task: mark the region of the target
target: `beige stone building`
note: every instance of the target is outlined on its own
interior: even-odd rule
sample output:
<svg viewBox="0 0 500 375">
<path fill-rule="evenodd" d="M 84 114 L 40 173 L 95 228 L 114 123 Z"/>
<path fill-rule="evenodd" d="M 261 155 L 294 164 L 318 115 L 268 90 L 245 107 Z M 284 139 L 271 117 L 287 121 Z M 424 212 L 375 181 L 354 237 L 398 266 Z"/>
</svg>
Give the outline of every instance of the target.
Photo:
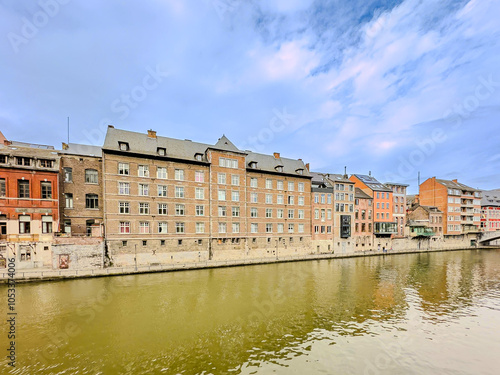
<svg viewBox="0 0 500 375">
<path fill-rule="evenodd" d="M 305 164 L 300 160 L 283 158 L 278 154 L 266 155 L 240 150 L 224 136 L 214 145 L 157 136 L 151 129 L 147 134 L 120 130 L 109 126 L 103 149 L 104 218 L 107 252 L 114 265 L 139 264 L 151 264 L 267 256 L 273 256 L 310 253 L 310 201 L 311 177 Z"/>
</svg>

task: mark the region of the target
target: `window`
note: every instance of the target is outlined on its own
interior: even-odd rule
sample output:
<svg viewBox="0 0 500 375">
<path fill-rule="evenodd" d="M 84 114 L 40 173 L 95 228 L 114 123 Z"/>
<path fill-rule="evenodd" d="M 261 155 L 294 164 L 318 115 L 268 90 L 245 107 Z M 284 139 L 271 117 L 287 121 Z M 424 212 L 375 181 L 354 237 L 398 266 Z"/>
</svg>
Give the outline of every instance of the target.
<svg viewBox="0 0 500 375">
<path fill-rule="evenodd" d="M 196 205 L 195 208 L 195 215 L 198 216 L 204 216 L 204 206 L 202 205 Z"/>
<path fill-rule="evenodd" d="M 218 184 L 226 184 L 226 174 L 224 173 L 218 173 Z"/>
<path fill-rule="evenodd" d="M 292 224 L 288 224 L 288 232 L 290 233 L 294 233 L 294 224 L 290 223 Z"/>
<path fill-rule="evenodd" d="M 178 222 L 174 225 L 176 225 L 176 233 L 184 233 L 185 231 L 185 224 L 181 222 Z"/>
<path fill-rule="evenodd" d="M 298 183 L 298 191 L 300 192 L 304 192 L 304 183 L 300 182 L 302 183 Z"/>
<path fill-rule="evenodd" d="M 118 174 L 121 175 L 128 175 L 130 174 L 129 163 L 124 163 L 120 162 L 119 164 L 118 162 Z"/>
<path fill-rule="evenodd" d="M 277 189 L 279 190 L 283 190 L 284 188 L 284 182 L 280 180 L 278 180 L 277 183 Z"/>
<path fill-rule="evenodd" d="M 19 215 L 19 234 L 29 234 L 30 232 L 30 223 L 31 219 L 29 215 Z"/>
<path fill-rule="evenodd" d="M 139 214 L 144 214 L 142 215 L 149 214 L 150 214 L 150 207 L 149 203 L 139 203 Z"/>
<path fill-rule="evenodd" d="M 222 167 L 232 168 L 234 169 L 238 168 L 238 162 L 236 159 L 220 158 L 219 159 L 219 166 Z"/>
<path fill-rule="evenodd" d="M 272 209 L 268 208 L 266 208 L 265 213 L 265 217 L 268 218 L 272 218 Z"/>
<path fill-rule="evenodd" d="M 250 162 L 249 164 L 250 168 L 254 169 L 257 168 L 257 162 Z"/>
<path fill-rule="evenodd" d="M 94 194 L 86 194 L 86 208 L 89 209 L 98 209 L 98 195 Z"/>
<path fill-rule="evenodd" d="M 258 201 L 258 197 L 257 193 L 251 193 L 250 196 L 250 202 L 253 203 L 257 203 Z"/>
<path fill-rule="evenodd" d="M 284 204 L 284 196 L 280 194 L 280 195 L 277 196 L 277 204 Z"/>
<path fill-rule="evenodd" d="M 25 157 L 16 157 L 16 164 L 22 166 L 30 166 L 31 164 L 31 158 Z"/>
<path fill-rule="evenodd" d="M 167 197 L 167 186 L 165 185 L 158 185 L 157 188 L 158 196 L 163 197 Z"/>
<path fill-rule="evenodd" d="M 294 217 L 294 210 L 292 209 L 290 210 L 288 210 L 288 217 L 289 219 L 293 219 Z"/>
<path fill-rule="evenodd" d="M 70 167 L 64 167 L 63 169 L 64 177 L 64 181 L 65 183 L 69 183 L 73 182 L 72 172 L 72 168 Z"/>
<path fill-rule="evenodd" d="M 163 156 L 167 155 L 166 154 L 166 149 L 161 147 L 158 147 L 157 150 L 158 155 Z"/>
<path fill-rule="evenodd" d="M 49 182 L 43 181 L 45 182 L 41 182 L 41 199 L 51 199 L 52 197 L 52 186 L 51 182 Z"/>
<path fill-rule="evenodd" d="M 289 194 L 288 199 L 288 203 L 289 205 L 293 205 L 294 203 L 294 196 L 290 196 Z"/>
<path fill-rule="evenodd" d="M 288 191 L 293 191 L 294 189 L 294 182 L 288 182 Z"/>
<path fill-rule="evenodd" d="M 184 198 L 185 196 L 184 187 L 176 186 L 175 189 L 175 198 Z"/>
<path fill-rule="evenodd" d="M 240 231 L 240 223 L 232 223 L 232 233 L 239 233 Z"/>
<path fill-rule="evenodd" d="M 6 155 L 0 155 L 0 163 L 5 164 L 7 163 L 8 159 Z"/>
<path fill-rule="evenodd" d="M 321 204 L 324 204 L 325 202 L 325 195 L 323 194 L 321 194 Z"/>
<path fill-rule="evenodd" d="M 219 206 L 218 209 L 218 216 L 221 217 L 226 217 L 227 211 L 225 206 Z"/>
<path fill-rule="evenodd" d="M 218 232 L 221 233 L 226 233 L 227 231 L 227 224 L 225 223 L 219 223 L 218 226 Z"/>
<path fill-rule="evenodd" d="M 29 181 L 25 180 L 18 180 L 18 197 L 21 198 L 29 198 L 30 196 Z"/>
<path fill-rule="evenodd" d="M 200 182 L 198 183 L 204 182 L 204 172 L 202 171 L 195 171 L 195 182 Z"/>
<path fill-rule="evenodd" d="M 141 177 L 149 177 L 149 166 L 145 165 L 139 165 L 138 168 L 138 176 Z"/>
<path fill-rule="evenodd" d="M 239 197 L 240 197 L 239 191 L 232 191 L 232 201 L 236 201 L 235 202 L 239 201 Z"/>
<path fill-rule="evenodd" d="M 304 224 L 298 224 L 298 232 L 300 233 L 304 233 Z M 330 226 L 329 228 L 331 228 Z"/>
<path fill-rule="evenodd" d="M 298 211 L 298 217 L 299 219 L 303 219 L 305 218 L 305 214 L 304 210 L 300 209 Z"/>
<path fill-rule="evenodd" d="M 149 185 L 147 184 L 139 184 L 139 196 L 148 196 L 149 194 Z"/>
<path fill-rule="evenodd" d="M 272 180 L 270 179 L 266 179 L 266 189 L 272 189 Z"/>
<path fill-rule="evenodd" d="M 184 170 L 180 169 L 175 169 L 175 171 L 174 176 L 175 180 L 182 181 L 184 180 Z"/>
<path fill-rule="evenodd" d="M 200 234 L 205 232 L 205 223 L 201 222 L 197 222 L 195 225 L 195 229 L 196 233 Z"/>
<path fill-rule="evenodd" d="M 319 202 L 319 194 L 315 194 L 314 197 L 314 203 L 318 204 Z"/>
<path fill-rule="evenodd" d="M 329 209 L 327 211 L 327 219 L 330 220 L 332 219 L 332 211 L 333 210 Z"/>
<path fill-rule="evenodd" d="M 168 228 L 167 222 L 158 222 L 158 233 L 167 233 L 167 226 Z"/>
<path fill-rule="evenodd" d="M 319 218 L 319 209 L 315 209 L 314 216 L 314 217 L 317 221 Z"/>
<path fill-rule="evenodd" d="M 251 233 L 257 233 L 258 231 L 258 224 L 256 223 L 251 223 Z"/>
<path fill-rule="evenodd" d="M 275 217 L 280 218 L 284 218 L 284 210 L 282 209 L 277 209 L 277 216 Z"/>
<path fill-rule="evenodd" d="M 52 228 L 52 216 L 42 216 L 42 233 L 46 234 L 51 233 L 52 233 L 53 229 Z"/>
<path fill-rule="evenodd" d="M 121 221 L 119 227 L 119 232 L 122 234 L 126 234 L 130 233 L 130 222 Z"/>
<path fill-rule="evenodd" d="M 86 169 L 85 172 L 85 183 L 92 184 L 98 184 L 98 171 L 94 169 Z"/>
<path fill-rule="evenodd" d="M 160 179 L 167 179 L 167 168 L 165 167 L 157 167 L 157 178 Z"/>
<path fill-rule="evenodd" d="M 65 208 L 68 209 L 72 209 L 73 207 L 73 194 L 71 193 L 65 193 Z"/>
<path fill-rule="evenodd" d="M 129 214 L 130 212 L 130 203 L 128 202 L 119 202 L 119 213 L 122 214 Z"/>
<path fill-rule="evenodd" d="M 218 200 L 223 201 L 227 200 L 226 199 L 226 191 L 224 190 L 219 190 L 218 193 Z"/>
<path fill-rule="evenodd" d="M 273 229 L 273 225 L 269 223 L 267 224 L 266 225 L 266 233 L 272 233 Z"/>
<path fill-rule="evenodd" d="M 139 224 L 140 234 L 148 234 L 150 233 L 149 228 L 150 230 L 150 223 L 148 222 L 140 222 Z"/>
<path fill-rule="evenodd" d="M 250 217 L 254 218 L 258 217 L 258 212 L 257 208 L 251 208 L 250 211 Z"/>
<path fill-rule="evenodd" d="M 276 166 L 276 171 L 281 172 L 283 172 L 283 166 Z"/>
<path fill-rule="evenodd" d="M 204 188 L 202 188 L 196 187 L 195 190 L 195 199 L 204 199 Z"/>
<path fill-rule="evenodd" d="M 273 202 L 272 198 L 272 194 L 266 194 L 265 196 L 265 200 L 266 204 L 272 204 Z"/>
<path fill-rule="evenodd" d="M 167 215 L 168 213 L 168 205 L 165 203 L 159 203 L 158 206 L 158 214 L 161 215 Z"/>
<path fill-rule="evenodd" d="M 303 196 L 299 196 L 298 199 L 298 205 L 303 206 L 304 204 L 304 198 Z"/>
<path fill-rule="evenodd" d="M 129 144 L 126 142 L 118 142 L 119 146 L 119 149 L 122 151 L 128 151 L 129 149 Z"/>
<path fill-rule="evenodd" d="M 175 209 L 175 215 L 180 216 L 184 216 L 185 214 L 185 205 L 183 204 L 176 204 Z"/>
<path fill-rule="evenodd" d="M 232 207 L 232 216 L 235 217 L 239 217 L 240 215 L 240 208 L 235 206 L 236 207 Z"/>
<path fill-rule="evenodd" d="M 258 182 L 257 178 L 251 178 L 250 181 L 250 187 L 257 188 L 258 186 Z"/>
<path fill-rule="evenodd" d="M 381 208 L 384 209 L 384 202 L 381 203 Z"/>
<path fill-rule="evenodd" d="M 202 161 L 203 157 L 203 154 L 199 153 L 196 153 L 195 155 L 195 159 L 199 161 Z"/>
<path fill-rule="evenodd" d="M 119 195 L 129 195 L 130 193 L 130 183 L 126 182 L 119 182 Z"/>
<path fill-rule="evenodd" d="M 237 175 L 232 175 L 231 177 L 231 181 L 232 185 L 239 186 L 239 176 Z"/>
</svg>

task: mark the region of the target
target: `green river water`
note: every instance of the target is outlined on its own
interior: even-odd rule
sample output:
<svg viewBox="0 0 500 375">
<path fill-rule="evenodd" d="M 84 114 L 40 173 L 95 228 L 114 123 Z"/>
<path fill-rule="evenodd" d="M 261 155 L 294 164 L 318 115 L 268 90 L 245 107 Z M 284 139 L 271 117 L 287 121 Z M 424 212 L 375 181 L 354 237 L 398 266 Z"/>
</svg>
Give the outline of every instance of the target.
<svg viewBox="0 0 500 375">
<path fill-rule="evenodd" d="M 3 353 L 0 362 L 0 374 L 371 374 L 500 374 L 500 249 L 459 251 L 326 260 L 190 271 L 24 284 L 16 286 L 16 368 L 8 367 L 7 310 L 7 285 L 1 285 L 0 313 L 3 321 L 0 332 Z"/>
</svg>

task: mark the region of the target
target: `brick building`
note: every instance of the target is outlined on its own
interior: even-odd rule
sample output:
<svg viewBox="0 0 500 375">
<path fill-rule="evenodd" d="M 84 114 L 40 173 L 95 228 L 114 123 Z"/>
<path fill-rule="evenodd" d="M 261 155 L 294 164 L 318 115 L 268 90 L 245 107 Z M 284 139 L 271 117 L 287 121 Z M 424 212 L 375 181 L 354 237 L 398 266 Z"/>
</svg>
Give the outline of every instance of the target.
<svg viewBox="0 0 500 375">
<path fill-rule="evenodd" d="M 445 180 L 432 177 L 423 182 L 419 188 L 419 204 L 423 206 L 431 206 L 436 207 L 444 213 L 443 222 L 443 235 L 459 235 L 479 232 L 481 209 L 481 193 L 477 190 L 460 183 L 456 180 Z"/>
<path fill-rule="evenodd" d="M 373 198 L 373 212 L 374 216 L 373 221 L 373 229 L 376 237 L 389 237 L 398 233 L 397 229 L 397 225 L 393 217 L 393 212 L 392 205 L 394 200 L 393 197 L 393 191 L 370 175 L 365 175 L 356 174 L 351 175 L 350 180 L 354 182 L 356 187 L 360 189 L 372 198 Z"/>
<path fill-rule="evenodd" d="M 355 204 L 354 227 L 353 235 L 355 243 L 356 250 L 371 250 L 374 242 L 373 236 L 373 198 L 358 188 L 355 188 Z"/>
<path fill-rule="evenodd" d="M 392 201 L 393 213 L 393 219 L 397 226 L 397 236 L 403 237 L 405 233 L 406 219 L 406 208 L 407 202 L 406 193 L 407 187 L 410 185 L 390 182 L 383 184 L 391 189 L 392 189 L 393 203 Z"/>
<path fill-rule="evenodd" d="M 301 160 L 282 158 L 280 154 L 266 155 L 240 150 L 224 136 L 214 145 L 157 136 L 152 130 L 145 134 L 115 129 L 109 126 L 103 148 L 104 219 L 108 252 L 114 264 L 180 262 L 197 260 L 225 258 L 239 258 L 247 256 L 269 256 L 310 252 L 310 201 L 311 179 L 308 169 Z"/>
<path fill-rule="evenodd" d="M 58 231 L 59 223 L 58 179 L 59 165 L 59 157 L 52 146 L 40 145 L 5 140 L 0 147 L 0 257 L 16 257 L 19 268 L 29 268 L 46 266 L 51 264 L 51 249 L 53 237 L 53 232 Z"/>
<path fill-rule="evenodd" d="M 65 235 L 103 237 L 103 212 L 102 185 L 102 152 L 100 147 L 72 143 L 68 144 L 63 143 L 62 150 L 58 152 L 61 158 L 60 165 L 60 206 L 61 230 Z"/>
<path fill-rule="evenodd" d="M 426 206 L 422 206 L 416 203 L 408 212 L 408 233 L 410 237 L 425 236 L 423 237 L 442 236 L 443 234 L 443 212 L 436 207 Z"/>
<path fill-rule="evenodd" d="M 333 201 L 334 191 L 334 187 L 326 178 L 324 174 L 313 172 L 311 172 L 312 177 L 311 198 L 311 218 L 312 225 L 311 232 L 313 246 L 316 250 L 316 252 L 332 252 L 334 243 L 334 221 L 333 217 L 334 205 Z"/>
<path fill-rule="evenodd" d="M 485 232 L 490 231 L 500 231 L 500 189 L 495 190 L 487 191 L 482 191 L 481 210 L 481 231 Z"/>
</svg>

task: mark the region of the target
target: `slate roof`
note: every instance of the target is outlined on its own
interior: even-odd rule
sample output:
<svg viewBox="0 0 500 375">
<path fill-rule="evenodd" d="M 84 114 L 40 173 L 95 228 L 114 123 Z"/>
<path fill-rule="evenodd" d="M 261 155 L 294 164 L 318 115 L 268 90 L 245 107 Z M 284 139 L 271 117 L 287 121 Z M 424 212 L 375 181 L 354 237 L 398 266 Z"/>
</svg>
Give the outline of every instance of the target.
<svg viewBox="0 0 500 375">
<path fill-rule="evenodd" d="M 214 149 L 237 153 L 244 154 L 246 158 L 246 168 L 249 168 L 249 162 L 256 162 L 257 166 L 251 170 L 275 173 L 279 173 L 275 167 L 283 166 L 283 173 L 299 176 L 311 177 L 302 160 L 289 159 L 281 157 L 276 159 L 273 155 L 268 155 L 246 151 L 241 151 L 224 135 L 213 145 L 159 136 L 152 138 L 145 133 L 135 132 L 108 127 L 107 133 L 103 147 L 103 151 L 120 151 L 119 142 L 126 142 L 129 146 L 128 152 L 154 156 L 158 156 L 158 148 L 165 148 L 167 157 L 189 161 L 196 161 L 195 155 L 199 154 L 203 155 L 203 161 L 207 162 L 206 155 L 206 149 Z M 296 173 L 298 169 L 303 169 L 303 174 Z"/>
<path fill-rule="evenodd" d="M 500 207 L 500 189 L 496 189 L 496 190 L 485 191 L 481 191 L 483 196 L 481 202 L 481 206 L 485 207 L 488 206 Z"/>
<path fill-rule="evenodd" d="M 456 189 L 474 192 L 478 191 L 480 190 L 475 189 L 463 184 L 449 180 L 440 179 L 436 179 L 436 183 L 437 182 L 447 187 L 447 188 Z"/>
<path fill-rule="evenodd" d="M 355 198 L 360 199 L 374 199 L 371 197 L 362 190 L 361 189 L 356 187 L 355 190 Z"/>
<path fill-rule="evenodd" d="M 102 157 L 102 148 L 98 146 L 86 145 L 83 144 L 69 143 L 67 149 L 60 150 L 59 153 L 62 154 L 89 156 Z"/>
<path fill-rule="evenodd" d="M 368 186 L 371 190 L 375 191 L 392 192 L 392 189 L 389 189 L 388 187 L 381 183 L 373 177 L 368 175 L 354 174 L 357 178 Z"/>
</svg>

